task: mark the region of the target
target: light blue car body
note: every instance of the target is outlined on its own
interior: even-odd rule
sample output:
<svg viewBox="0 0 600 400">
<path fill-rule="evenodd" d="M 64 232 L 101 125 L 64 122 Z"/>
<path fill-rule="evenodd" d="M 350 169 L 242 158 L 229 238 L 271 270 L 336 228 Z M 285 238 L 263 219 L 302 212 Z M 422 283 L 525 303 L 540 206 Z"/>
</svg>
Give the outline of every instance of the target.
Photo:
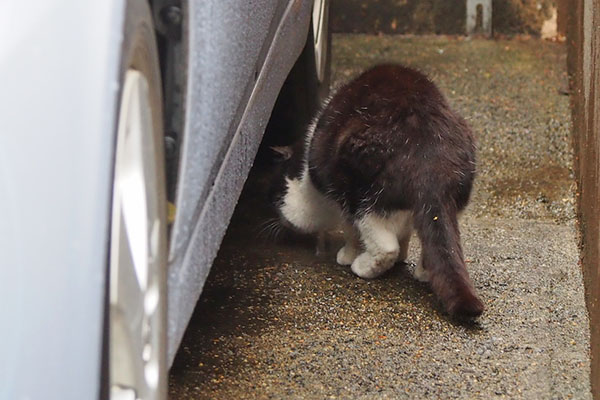
<svg viewBox="0 0 600 400">
<path fill-rule="evenodd" d="M 99 394 L 112 174 L 122 32 L 126 0 L 33 0 L 0 3 L 0 208 L 0 400 L 39 399 L 97 399 Z M 168 280 L 168 355 L 171 363 L 198 298 L 250 168 L 280 88 L 306 41 L 312 6 L 312 0 L 190 0 L 184 4 L 187 11 L 187 82 L 183 139 L 176 204 L 177 213 L 170 248 Z"/>
</svg>

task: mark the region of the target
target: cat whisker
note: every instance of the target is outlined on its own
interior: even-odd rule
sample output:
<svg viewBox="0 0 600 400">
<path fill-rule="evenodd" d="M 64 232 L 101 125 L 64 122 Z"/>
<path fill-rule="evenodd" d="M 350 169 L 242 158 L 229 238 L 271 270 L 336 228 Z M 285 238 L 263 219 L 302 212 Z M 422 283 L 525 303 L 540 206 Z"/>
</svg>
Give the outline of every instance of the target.
<svg viewBox="0 0 600 400">
<path fill-rule="evenodd" d="M 273 222 L 274 218 L 268 218 L 260 224 L 257 228 L 259 233 L 264 231 L 268 226 L 270 224 Z"/>
<path fill-rule="evenodd" d="M 259 237 L 263 237 L 270 238 L 271 235 L 273 230 L 279 223 L 279 219 L 275 217 L 276 218 L 270 218 L 263 222 L 260 227 L 257 234 Z"/>
<path fill-rule="evenodd" d="M 279 239 L 281 234 L 283 231 L 283 227 L 281 224 L 277 224 L 274 228 L 272 234 L 272 240 L 276 241 L 277 240 Z"/>
</svg>

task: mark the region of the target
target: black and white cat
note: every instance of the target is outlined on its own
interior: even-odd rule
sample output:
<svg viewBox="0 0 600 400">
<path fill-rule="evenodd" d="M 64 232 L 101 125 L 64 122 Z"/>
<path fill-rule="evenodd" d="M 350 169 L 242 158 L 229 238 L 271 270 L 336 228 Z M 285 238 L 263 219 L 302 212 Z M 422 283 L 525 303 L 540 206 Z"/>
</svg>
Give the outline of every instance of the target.
<svg viewBox="0 0 600 400">
<path fill-rule="evenodd" d="M 421 241 L 421 259 L 415 271 L 415 278 L 429 283 L 450 314 L 474 317 L 480 315 L 485 309 L 471 282 L 463 259 L 457 215 L 467 205 L 475 175 L 475 145 L 471 131 L 465 120 L 452 110 L 439 90 L 426 76 L 415 70 L 397 65 L 380 65 L 369 70 L 341 88 L 325 105 L 309 129 L 305 141 L 297 147 L 290 157 L 276 204 L 283 223 L 305 233 L 319 233 L 342 226 L 346 244 L 337 252 L 337 263 L 350 266 L 353 272 L 362 278 L 375 278 L 391 268 L 397 260 L 405 260 L 413 227 Z"/>
</svg>

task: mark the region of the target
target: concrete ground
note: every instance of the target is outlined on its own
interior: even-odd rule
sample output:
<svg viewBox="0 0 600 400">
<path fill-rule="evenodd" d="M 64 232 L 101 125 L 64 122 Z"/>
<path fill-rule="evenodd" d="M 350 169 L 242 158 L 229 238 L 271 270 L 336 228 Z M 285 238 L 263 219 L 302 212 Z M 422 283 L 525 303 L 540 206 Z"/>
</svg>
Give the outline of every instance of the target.
<svg viewBox="0 0 600 400">
<path fill-rule="evenodd" d="M 271 215 L 264 199 L 270 171 L 261 167 L 254 168 L 170 374 L 170 399 L 403 399 L 492 399 L 589 399 L 589 329 L 583 294 L 574 210 L 575 185 L 571 165 L 569 99 L 566 95 L 565 52 L 562 45 L 534 40 L 491 41 L 436 37 L 353 36 L 343 34 L 334 38 L 334 83 L 339 84 L 368 66 L 389 60 L 419 67 L 438 83 L 453 105 L 471 122 L 479 142 L 479 174 L 472 202 L 461 223 L 464 250 L 473 281 L 488 309 L 476 323 L 467 324 L 449 319 L 426 285 L 416 282 L 408 271 L 415 266 L 400 264 L 379 280 L 362 280 L 334 262 L 340 237 L 333 235 L 330 254 L 316 257 L 311 239 L 289 237 L 275 242 L 259 236 L 261 223 Z M 418 240 L 413 238 L 409 261 L 418 260 Z"/>
</svg>

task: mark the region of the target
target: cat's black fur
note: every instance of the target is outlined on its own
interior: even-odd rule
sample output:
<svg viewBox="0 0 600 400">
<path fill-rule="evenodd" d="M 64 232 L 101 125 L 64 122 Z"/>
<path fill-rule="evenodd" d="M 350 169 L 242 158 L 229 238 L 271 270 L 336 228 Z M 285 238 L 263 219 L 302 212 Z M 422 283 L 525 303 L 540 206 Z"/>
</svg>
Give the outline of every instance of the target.
<svg viewBox="0 0 600 400">
<path fill-rule="evenodd" d="M 369 70 L 339 89 L 320 114 L 308 151 L 308 162 L 310 178 L 318 190 L 339 204 L 346 218 L 354 222 L 368 211 L 383 215 L 400 210 L 412 210 L 415 228 L 422 244 L 423 267 L 429 272 L 431 287 L 450 313 L 475 317 L 483 312 L 484 306 L 477 296 L 466 269 L 460 238 L 457 215 L 468 203 L 475 174 L 475 144 L 471 129 L 463 118 L 453 111 L 439 89 L 423 74 L 413 69 L 397 65 L 380 65 Z M 305 158 L 299 151 L 295 157 Z"/>
</svg>

